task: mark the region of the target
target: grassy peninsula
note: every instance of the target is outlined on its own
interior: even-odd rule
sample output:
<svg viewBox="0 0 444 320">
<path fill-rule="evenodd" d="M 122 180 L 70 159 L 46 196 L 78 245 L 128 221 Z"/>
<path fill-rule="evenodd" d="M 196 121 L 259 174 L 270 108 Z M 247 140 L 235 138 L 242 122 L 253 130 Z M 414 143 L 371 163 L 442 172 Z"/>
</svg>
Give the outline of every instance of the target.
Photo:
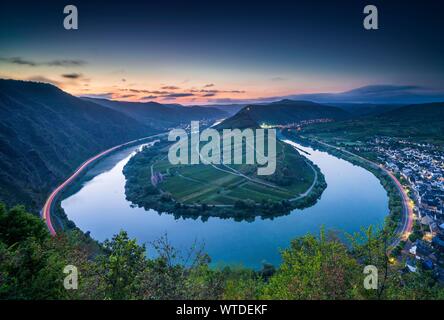
<svg viewBox="0 0 444 320">
<path fill-rule="evenodd" d="M 171 144 L 164 140 L 152 147 L 146 148 L 133 157 L 123 169 L 127 180 L 125 188 L 127 199 L 135 205 L 161 212 L 166 212 L 183 217 L 200 217 L 204 219 L 211 216 L 241 220 L 249 220 L 259 216 L 266 218 L 287 214 L 294 208 L 303 208 L 313 205 L 321 195 L 326 186 L 324 178 L 318 167 L 302 156 L 292 147 L 277 140 L 276 151 L 277 158 L 276 171 L 271 175 L 257 175 L 257 165 L 243 164 L 188 164 L 172 165 L 168 160 L 168 150 Z M 244 153 L 247 146 L 243 145 Z"/>
</svg>

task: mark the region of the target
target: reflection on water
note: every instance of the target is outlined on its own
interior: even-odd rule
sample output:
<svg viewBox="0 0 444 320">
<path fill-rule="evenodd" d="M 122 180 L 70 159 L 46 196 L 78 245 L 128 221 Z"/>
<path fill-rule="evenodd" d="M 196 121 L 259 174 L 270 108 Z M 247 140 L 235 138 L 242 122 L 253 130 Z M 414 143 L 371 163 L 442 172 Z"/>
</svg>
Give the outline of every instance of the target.
<svg viewBox="0 0 444 320">
<path fill-rule="evenodd" d="M 90 231 L 93 238 L 103 241 L 122 229 L 127 231 L 130 237 L 138 239 L 140 243 L 153 241 L 166 233 L 173 245 L 180 249 L 187 249 L 196 241 L 205 243 L 206 252 L 210 254 L 214 263 L 242 264 L 249 267 L 260 268 L 262 261 L 276 264 L 280 263 L 279 248 L 287 248 L 292 238 L 309 233 L 317 234 L 322 224 L 327 229 L 339 230 L 351 233 L 371 224 L 380 225 L 388 213 L 388 199 L 385 191 L 377 179 L 369 172 L 344 160 L 340 159 L 323 152 L 292 143 L 300 149 L 310 153 L 304 155 L 320 167 L 328 185 L 321 198 L 313 207 L 302 210 L 294 210 L 291 214 L 270 220 L 257 219 L 253 222 L 239 222 L 210 217 L 205 223 L 199 219 L 176 219 L 171 215 L 158 213 L 152 210 L 146 211 L 142 208 L 133 208 L 125 198 L 124 189 L 125 179 L 121 170 L 133 154 L 135 149 L 122 151 L 118 154 L 103 160 L 98 165 L 109 170 L 100 172 L 84 184 L 80 190 L 62 201 L 62 206 L 69 218 L 84 231 Z M 148 249 L 148 256 L 155 254 Z"/>
</svg>

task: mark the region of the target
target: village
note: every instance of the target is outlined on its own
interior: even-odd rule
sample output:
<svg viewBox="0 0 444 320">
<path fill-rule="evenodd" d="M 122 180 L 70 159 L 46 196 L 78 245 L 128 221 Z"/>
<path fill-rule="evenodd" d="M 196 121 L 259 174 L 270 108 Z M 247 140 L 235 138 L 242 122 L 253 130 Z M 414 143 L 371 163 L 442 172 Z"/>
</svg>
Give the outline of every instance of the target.
<svg viewBox="0 0 444 320">
<path fill-rule="evenodd" d="M 424 270 L 432 271 L 440 283 L 444 283 L 444 152 L 442 148 L 428 143 L 420 143 L 389 137 L 378 136 L 368 141 L 363 145 L 348 147 L 350 151 L 362 154 L 371 155 L 376 158 L 375 160 L 400 177 L 413 203 L 413 208 L 415 215 L 415 222 L 413 230 L 401 253 L 405 258 L 405 268 L 410 272 L 420 272 Z"/>
</svg>

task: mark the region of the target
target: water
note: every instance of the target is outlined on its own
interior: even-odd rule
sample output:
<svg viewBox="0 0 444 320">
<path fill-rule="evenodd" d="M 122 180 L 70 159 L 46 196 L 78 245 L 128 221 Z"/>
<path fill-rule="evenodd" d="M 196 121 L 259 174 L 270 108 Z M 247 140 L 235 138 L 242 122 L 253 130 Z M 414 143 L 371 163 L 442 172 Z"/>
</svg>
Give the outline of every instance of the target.
<svg viewBox="0 0 444 320">
<path fill-rule="evenodd" d="M 62 201 L 62 206 L 69 218 L 84 231 L 90 231 L 92 237 L 100 241 L 110 238 L 122 229 L 127 231 L 131 238 L 137 238 L 140 243 L 148 243 L 160 237 L 166 233 L 170 242 L 178 249 L 186 250 L 196 241 L 205 244 L 205 250 L 212 258 L 214 265 L 235 264 L 259 269 L 264 261 L 277 265 L 280 261 L 279 248 L 287 248 L 292 238 L 309 233 L 318 234 L 322 225 L 327 229 L 351 233 L 371 224 L 381 225 L 389 211 L 387 195 L 377 178 L 364 169 L 328 154 L 295 144 L 295 145 L 311 154 L 303 154 L 320 167 L 328 185 L 321 198 L 314 206 L 303 210 L 294 210 L 288 215 L 269 220 L 257 219 L 253 222 L 241 222 L 212 218 L 205 222 L 200 220 L 182 219 L 176 220 L 172 215 L 166 214 L 159 215 L 155 210 L 146 211 L 142 208 L 132 208 L 125 198 L 124 189 L 125 179 L 121 170 L 135 152 L 135 148 L 124 150 L 101 161 L 89 174 L 90 178 L 79 190 Z M 155 256 L 149 247 L 148 256 Z"/>
</svg>

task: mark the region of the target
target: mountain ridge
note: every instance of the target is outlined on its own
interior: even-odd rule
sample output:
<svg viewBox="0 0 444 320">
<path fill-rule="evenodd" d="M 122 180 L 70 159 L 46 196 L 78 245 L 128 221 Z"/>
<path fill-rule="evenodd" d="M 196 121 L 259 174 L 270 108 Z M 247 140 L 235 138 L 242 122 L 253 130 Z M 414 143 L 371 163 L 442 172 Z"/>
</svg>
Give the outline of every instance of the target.
<svg viewBox="0 0 444 320">
<path fill-rule="evenodd" d="M 284 100 L 273 102 L 268 104 L 254 105 L 248 105 L 239 111 L 238 113 L 222 122 L 219 127 L 227 126 L 228 122 L 230 127 L 235 122 L 244 122 L 239 118 L 250 119 L 255 123 L 260 124 L 265 123 L 268 125 L 283 125 L 297 122 L 305 120 L 311 120 L 324 118 L 335 119 L 344 119 L 350 116 L 348 112 L 336 107 L 324 105 L 309 101 L 284 99 Z M 248 117 L 244 114 L 248 113 Z"/>
<path fill-rule="evenodd" d="M 50 84 L 27 81 L 8 80 L 0 79 L 0 199 L 8 204 L 23 203 L 33 210 L 38 209 L 47 193 L 87 158 L 109 147 L 158 132 L 152 128 L 142 124 L 127 116 L 94 103 L 85 101 L 73 96 Z"/>
<path fill-rule="evenodd" d="M 176 104 L 162 104 L 154 101 L 146 102 L 131 102 L 91 98 L 84 97 L 81 99 L 96 103 L 105 107 L 122 113 L 133 118 L 142 123 L 160 129 L 175 127 L 184 123 L 188 123 L 193 120 L 217 120 L 225 117 L 229 114 L 221 110 L 196 106 L 184 106 Z"/>
</svg>

